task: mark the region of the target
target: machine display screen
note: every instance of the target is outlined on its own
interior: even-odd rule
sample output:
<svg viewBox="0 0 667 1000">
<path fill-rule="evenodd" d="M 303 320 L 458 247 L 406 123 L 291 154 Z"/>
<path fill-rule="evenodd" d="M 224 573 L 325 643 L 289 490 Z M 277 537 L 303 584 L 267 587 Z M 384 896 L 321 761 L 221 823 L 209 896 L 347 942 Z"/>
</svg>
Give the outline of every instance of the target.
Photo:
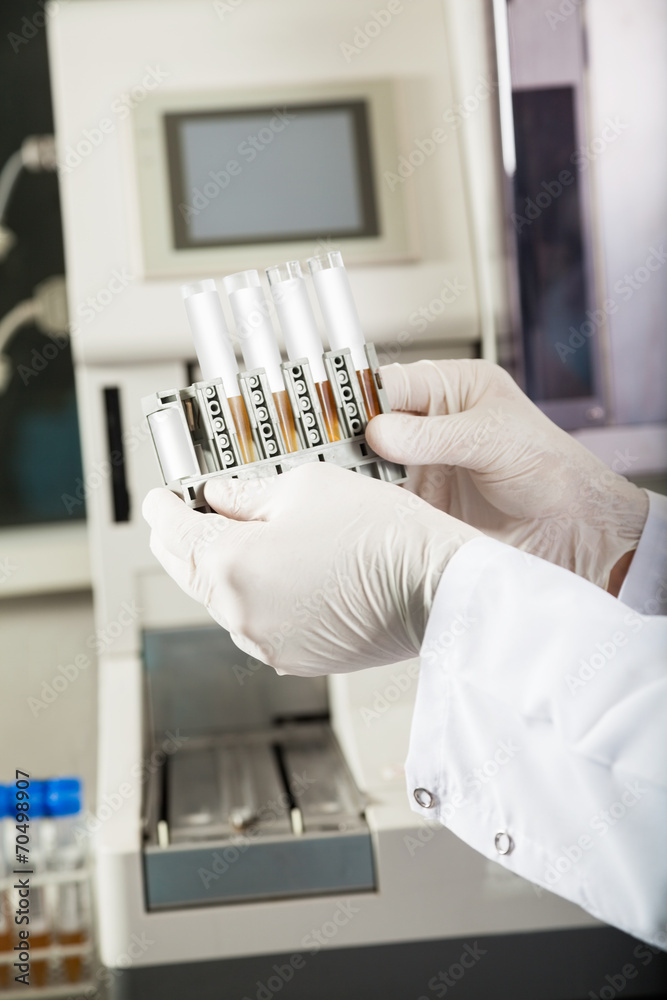
<svg viewBox="0 0 667 1000">
<path fill-rule="evenodd" d="M 379 231 L 373 178 L 367 104 L 362 99 L 344 102 L 165 114 L 164 118 L 168 158 L 173 238 L 177 249 L 308 240 L 376 237 Z"/>
</svg>

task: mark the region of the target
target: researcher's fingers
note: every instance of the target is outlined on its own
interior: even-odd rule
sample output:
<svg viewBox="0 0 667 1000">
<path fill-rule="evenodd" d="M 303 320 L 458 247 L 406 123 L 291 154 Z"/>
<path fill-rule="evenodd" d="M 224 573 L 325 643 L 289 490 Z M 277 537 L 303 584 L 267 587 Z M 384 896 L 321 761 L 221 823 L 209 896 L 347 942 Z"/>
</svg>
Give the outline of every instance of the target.
<svg viewBox="0 0 667 1000">
<path fill-rule="evenodd" d="M 186 559 L 190 557 L 194 543 L 208 527 L 206 516 L 191 509 L 171 491 L 165 488 L 151 490 L 147 495 L 142 506 L 143 516 L 167 549 L 176 557 Z"/>
<path fill-rule="evenodd" d="M 246 636 L 234 631 L 230 631 L 230 636 L 235 645 L 243 652 L 254 659 L 266 665 L 270 665 L 271 653 L 271 647 L 268 643 L 265 645 L 261 645 L 253 641 Z"/>
<path fill-rule="evenodd" d="M 462 400 L 466 384 L 475 376 L 469 362 L 455 361 L 436 361 L 425 360 L 405 365 L 395 364 L 381 368 L 381 377 L 389 398 L 390 405 L 393 410 L 429 415 L 457 412 L 464 408 Z"/>
<path fill-rule="evenodd" d="M 479 429 L 478 422 L 465 413 L 441 416 L 421 416 L 397 413 L 378 415 L 370 421 L 366 430 L 366 437 L 369 444 L 378 455 L 387 460 L 409 465 L 454 465 L 481 471 L 490 465 L 495 452 L 492 436 Z"/>
<path fill-rule="evenodd" d="M 214 478 L 206 483 L 204 491 L 206 501 L 214 510 L 228 518 L 241 521 L 268 520 L 275 507 L 275 500 L 281 484 L 279 475 L 271 477 L 242 480 L 227 478 Z"/>
<path fill-rule="evenodd" d="M 144 501 L 142 510 L 145 518 L 152 528 L 151 538 L 159 537 L 167 551 L 179 559 L 189 560 L 198 552 L 198 547 L 232 526 L 225 519 L 214 514 L 203 514 L 191 508 L 168 489 L 151 490 Z"/>
<path fill-rule="evenodd" d="M 185 593 L 192 597 L 196 597 L 194 582 L 195 567 L 192 559 L 182 559 L 169 551 L 159 536 L 152 532 L 150 543 L 151 550 L 165 570 Z"/>
</svg>

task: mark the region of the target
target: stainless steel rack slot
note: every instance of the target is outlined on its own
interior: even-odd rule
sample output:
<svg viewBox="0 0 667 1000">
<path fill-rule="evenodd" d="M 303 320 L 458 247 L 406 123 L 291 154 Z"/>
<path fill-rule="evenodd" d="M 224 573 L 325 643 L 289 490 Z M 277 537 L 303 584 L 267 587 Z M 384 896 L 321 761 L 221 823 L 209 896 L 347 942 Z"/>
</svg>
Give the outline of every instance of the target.
<svg viewBox="0 0 667 1000">
<path fill-rule="evenodd" d="M 348 770 L 328 722 L 304 722 L 253 731 L 192 739 L 166 762 L 166 800 L 154 810 L 147 826 L 144 859 L 148 907 L 152 909 L 223 903 L 315 894 L 374 890 L 375 882 L 370 835 L 363 813 L 364 802 Z M 160 797 L 154 786 L 147 794 L 148 802 Z"/>
</svg>

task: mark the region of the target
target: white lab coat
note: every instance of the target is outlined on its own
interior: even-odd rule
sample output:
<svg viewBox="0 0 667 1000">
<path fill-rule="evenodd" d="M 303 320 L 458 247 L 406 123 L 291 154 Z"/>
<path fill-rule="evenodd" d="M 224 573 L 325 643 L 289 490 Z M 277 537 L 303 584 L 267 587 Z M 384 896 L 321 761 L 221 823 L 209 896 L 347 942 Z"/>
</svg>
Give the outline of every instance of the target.
<svg viewBox="0 0 667 1000">
<path fill-rule="evenodd" d="M 667 948 L 667 578 L 667 498 L 652 495 L 649 517 L 619 600 L 568 571 L 485 537 L 465 543 L 448 565 L 438 588 L 421 651 L 421 669 L 406 770 L 411 806 L 429 820 L 435 816 L 467 844 L 521 876 L 576 903 L 600 919 L 662 948 Z"/>
</svg>

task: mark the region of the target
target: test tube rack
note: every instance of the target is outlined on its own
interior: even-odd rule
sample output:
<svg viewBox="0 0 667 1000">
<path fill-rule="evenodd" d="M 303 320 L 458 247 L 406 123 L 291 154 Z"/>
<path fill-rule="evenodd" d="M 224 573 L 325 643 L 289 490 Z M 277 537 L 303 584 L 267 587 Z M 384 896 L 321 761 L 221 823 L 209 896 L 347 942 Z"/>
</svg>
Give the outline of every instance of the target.
<svg viewBox="0 0 667 1000">
<path fill-rule="evenodd" d="M 242 480 L 277 475 L 309 462 L 324 461 L 383 481 L 399 484 L 407 478 L 404 466 L 384 460 L 371 449 L 364 436 L 368 419 L 358 378 L 349 348 L 323 353 L 323 361 L 333 393 L 342 437 L 336 442 L 330 442 L 326 432 L 321 407 L 307 358 L 284 362 L 281 366 L 298 436 L 299 450 L 290 452 L 286 447 L 273 397 L 264 369 L 239 372 L 238 381 L 248 416 L 254 445 L 258 460 L 243 463 L 235 425 L 221 378 L 195 383 L 187 388 L 160 391 L 142 399 L 143 412 L 148 421 L 164 483 L 191 507 L 203 511 L 209 510 L 204 497 L 204 485 L 210 479 L 220 476 Z M 180 440 L 190 447 L 191 466 L 200 469 L 200 474 L 168 479 L 164 470 L 171 464 L 162 452 L 166 440 L 156 441 L 151 421 L 169 420 L 176 427 Z M 365 353 L 373 376 L 381 413 L 390 412 L 390 406 L 382 381 L 374 344 L 365 344 Z"/>
<path fill-rule="evenodd" d="M 58 887 L 64 884 L 81 884 L 86 920 L 81 943 L 73 944 L 60 944 L 54 936 L 52 943 L 42 947 L 30 946 L 31 986 L 0 986 L 0 1000 L 55 1000 L 59 998 L 98 1000 L 102 995 L 100 984 L 104 976 L 96 953 L 95 930 L 91 910 L 91 892 L 92 870 L 87 864 L 80 868 L 62 871 L 46 871 L 30 875 L 31 890 L 44 886 L 46 895 L 46 910 L 49 917 L 49 926 L 55 926 L 56 898 Z M 8 982 L 13 985 L 17 973 L 13 963 L 18 961 L 16 942 L 12 942 L 11 950 L 0 952 L 0 967 L 6 966 L 8 970 Z M 0 879 L 0 904 L 5 893 L 11 894 L 19 874 Z M 69 979 L 67 973 L 67 963 L 73 959 L 81 962 L 81 974 L 79 979 Z M 33 980 L 39 981 L 34 971 L 41 965 L 46 967 L 42 975 L 44 985 L 32 985 Z M 96 982 L 92 971 L 96 965 L 98 974 Z"/>
</svg>

